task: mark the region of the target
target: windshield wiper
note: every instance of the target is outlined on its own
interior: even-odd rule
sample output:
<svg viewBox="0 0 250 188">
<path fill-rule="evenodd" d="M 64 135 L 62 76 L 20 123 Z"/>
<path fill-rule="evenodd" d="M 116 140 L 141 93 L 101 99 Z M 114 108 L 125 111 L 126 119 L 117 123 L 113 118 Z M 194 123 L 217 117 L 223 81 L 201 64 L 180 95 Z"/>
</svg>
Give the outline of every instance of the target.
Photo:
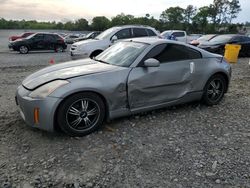
<svg viewBox="0 0 250 188">
<path fill-rule="evenodd" d="M 93 59 L 94 60 L 102 63 L 109 64 L 108 62 L 98 59 L 97 60 L 94 56 Z"/>
</svg>

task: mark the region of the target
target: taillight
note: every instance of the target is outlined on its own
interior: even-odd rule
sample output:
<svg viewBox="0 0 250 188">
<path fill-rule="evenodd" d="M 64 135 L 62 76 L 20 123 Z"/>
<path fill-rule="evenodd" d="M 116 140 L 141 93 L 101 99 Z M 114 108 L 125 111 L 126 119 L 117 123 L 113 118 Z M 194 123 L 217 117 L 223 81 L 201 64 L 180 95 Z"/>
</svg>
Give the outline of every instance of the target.
<svg viewBox="0 0 250 188">
<path fill-rule="evenodd" d="M 59 41 L 60 43 L 64 43 L 64 39 L 63 38 L 59 36 Z"/>
<path fill-rule="evenodd" d="M 229 64 L 228 60 L 224 57 L 223 56 L 221 62 L 223 62 L 223 61 Z"/>
</svg>

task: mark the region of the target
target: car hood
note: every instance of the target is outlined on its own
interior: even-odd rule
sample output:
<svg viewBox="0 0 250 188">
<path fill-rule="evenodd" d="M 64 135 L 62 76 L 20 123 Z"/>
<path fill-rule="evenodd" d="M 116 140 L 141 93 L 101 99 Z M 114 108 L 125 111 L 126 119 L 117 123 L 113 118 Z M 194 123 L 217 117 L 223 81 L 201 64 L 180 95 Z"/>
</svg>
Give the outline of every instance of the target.
<svg viewBox="0 0 250 188">
<path fill-rule="evenodd" d="M 13 35 L 15 36 L 11 36 L 8 38 L 18 39 L 16 38 L 21 38 L 21 36 Z"/>
<path fill-rule="evenodd" d="M 22 84 L 25 88 L 29 90 L 33 90 L 42 85 L 51 81 L 61 79 L 66 79 L 74 77 L 88 75 L 93 74 L 110 71 L 115 69 L 118 67 L 117 66 L 101 63 L 98 62 L 90 59 L 84 59 L 82 60 L 74 61 L 70 61 L 68 62 L 55 65 L 42 69 L 32 74 L 25 79 L 22 83 Z"/>
<path fill-rule="evenodd" d="M 12 42 L 17 43 L 27 41 L 27 39 L 25 38 L 19 38 L 14 41 Z"/>
<path fill-rule="evenodd" d="M 96 44 L 100 43 L 102 40 L 91 39 L 87 39 L 87 40 L 80 41 L 73 44 L 74 45 L 78 45 L 76 46 L 81 45 L 85 45 L 85 46 L 89 44 L 89 45 Z"/>
<path fill-rule="evenodd" d="M 201 41 L 200 44 L 199 48 L 200 47 L 204 47 L 217 46 L 222 45 L 225 43 L 217 42 L 213 42 L 205 41 Z"/>
</svg>

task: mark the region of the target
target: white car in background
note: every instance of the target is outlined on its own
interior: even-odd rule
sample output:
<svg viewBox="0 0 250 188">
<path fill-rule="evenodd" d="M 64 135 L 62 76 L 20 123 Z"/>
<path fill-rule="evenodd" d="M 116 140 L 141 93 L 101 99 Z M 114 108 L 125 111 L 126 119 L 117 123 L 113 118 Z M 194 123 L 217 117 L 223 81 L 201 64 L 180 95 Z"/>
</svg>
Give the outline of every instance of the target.
<svg viewBox="0 0 250 188">
<path fill-rule="evenodd" d="M 153 28 L 148 26 L 134 25 L 126 25 L 124 26 L 117 26 L 106 30 L 96 37 L 96 38 L 83 41 L 75 42 L 77 43 L 72 44 L 70 51 L 70 52 L 72 59 L 87 58 L 89 57 L 92 58 L 96 56 L 106 49 L 112 45 L 115 41 L 124 39 L 142 37 L 160 37 L 160 36 L 157 31 Z"/>
<path fill-rule="evenodd" d="M 186 31 L 180 30 L 167 30 L 163 32 L 162 31 L 161 35 L 163 38 L 168 39 L 169 37 L 169 36 L 173 35 L 176 39 L 178 41 L 186 43 L 190 43 L 193 40 L 195 40 L 199 38 L 200 36 L 201 38 L 201 34 L 197 34 L 187 35 Z"/>
</svg>

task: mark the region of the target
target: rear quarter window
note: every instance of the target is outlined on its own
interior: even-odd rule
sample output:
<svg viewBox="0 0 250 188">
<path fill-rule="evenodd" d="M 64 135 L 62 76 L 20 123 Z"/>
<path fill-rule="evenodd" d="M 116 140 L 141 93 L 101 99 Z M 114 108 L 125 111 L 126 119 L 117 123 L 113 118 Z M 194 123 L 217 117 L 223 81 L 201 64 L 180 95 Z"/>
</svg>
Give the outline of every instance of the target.
<svg viewBox="0 0 250 188">
<path fill-rule="evenodd" d="M 45 40 L 48 41 L 54 41 L 55 39 L 55 35 L 45 35 Z"/>
<path fill-rule="evenodd" d="M 148 36 L 148 34 L 146 30 L 147 29 L 141 28 L 133 28 L 133 37 L 143 37 Z"/>
<path fill-rule="evenodd" d="M 151 30 L 152 29 L 147 29 L 148 36 L 157 36 L 156 33 Z"/>
</svg>

